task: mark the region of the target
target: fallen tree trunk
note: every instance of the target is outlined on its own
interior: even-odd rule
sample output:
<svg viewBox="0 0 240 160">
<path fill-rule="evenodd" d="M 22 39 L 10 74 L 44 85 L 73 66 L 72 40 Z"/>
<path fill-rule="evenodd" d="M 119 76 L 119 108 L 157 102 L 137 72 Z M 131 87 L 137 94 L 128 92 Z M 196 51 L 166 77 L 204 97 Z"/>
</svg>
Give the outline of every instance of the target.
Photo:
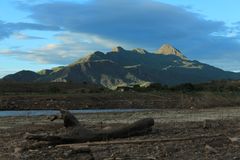
<svg viewBox="0 0 240 160">
<path fill-rule="evenodd" d="M 133 144 L 150 143 L 162 143 L 171 142 L 186 141 L 190 141 L 200 139 L 208 139 L 212 138 L 221 137 L 226 138 L 225 135 L 221 134 L 216 134 L 214 135 L 200 135 L 189 137 L 176 138 L 158 139 L 160 138 L 155 139 L 151 139 L 135 140 L 126 140 L 102 141 L 90 142 L 82 143 L 66 144 L 62 144 L 55 146 L 58 147 L 63 147 L 80 148 L 93 146 L 104 145 L 123 144 Z"/>
<path fill-rule="evenodd" d="M 30 134 L 25 137 L 29 139 L 41 141 L 47 141 L 53 144 L 61 144 L 76 143 L 80 143 L 94 141 L 98 141 L 111 139 L 118 138 L 123 138 L 138 135 L 145 134 L 150 131 L 151 131 L 153 124 L 154 126 L 154 121 L 152 118 L 148 118 L 142 119 L 133 123 L 119 128 L 107 130 L 99 131 L 93 131 L 86 128 L 82 126 L 75 116 L 73 115 L 69 112 L 65 110 L 61 110 L 62 117 L 64 121 L 64 125 L 67 129 L 67 131 L 65 134 L 53 136 L 52 135 Z"/>
</svg>

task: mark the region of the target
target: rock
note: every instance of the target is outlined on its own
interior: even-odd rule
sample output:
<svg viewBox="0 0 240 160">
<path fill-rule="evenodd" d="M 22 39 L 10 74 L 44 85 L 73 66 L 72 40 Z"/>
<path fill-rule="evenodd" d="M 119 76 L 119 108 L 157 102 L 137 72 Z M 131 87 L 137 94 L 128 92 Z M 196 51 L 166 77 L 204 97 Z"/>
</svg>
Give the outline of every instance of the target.
<svg viewBox="0 0 240 160">
<path fill-rule="evenodd" d="M 235 142 L 240 143 L 240 138 L 238 137 L 228 137 L 228 139 L 233 143 L 237 143 Z"/>
<path fill-rule="evenodd" d="M 21 154 L 23 150 L 23 148 L 17 147 L 14 149 L 14 155 L 16 159 L 20 159 L 21 158 Z"/>
<path fill-rule="evenodd" d="M 123 160 L 120 158 L 111 157 L 109 158 L 104 158 L 104 160 Z"/>
<path fill-rule="evenodd" d="M 171 146 L 167 146 L 164 150 L 165 152 L 165 156 L 170 156 L 178 151 L 178 149 L 173 145 L 169 145 Z"/>
<path fill-rule="evenodd" d="M 219 136 L 221 137 L 216 137 L 210 140 L 207 140 L 207 144 L 209 144 L 209 145 L 214 147 L 221 148 L 225 146 L 227 146 L 232 142 L 229 140 L 230 139 L 224 136 Z"/>
<path fill-rule="evenodd" d="M 23 148 L 17 147 L 14 149 L 14 153 L 21 153 L 23 150 Z"/>
<path fill-rule="evenodd" d="M 222 125 L 219 121 L 207 119 L 206 118 L 203 122 L 203 127 L 204 129 L 217 128 L 222 126 Z"/>
<path fill-rule="evenodd" d="M 210 153 L 215 153 L 215 155 L 218 151 L 214 148 L 209 145 L 206 145 L 205 148 L 206 151 Z"/>
<path fill-rule="evenodd" d="M 72 153 L 72 150 L 68 150 L 63 153 L 66 158 L 70 157 Z"/>
<path fill-rule="evenodd" d="M 71 152 L 76 153 L 90 153 L 91 152 L 91 148 L 90 150 L 89 146 L 83 146 L 79 147 L 72 147 L 73 151 Z"/>
<path fill-rule="evenodd" d="M 149 156 L 145 158 L 148 160 L 157 160 L 157 158 L 152 156 Z"/>
<path fill-rule="evenodd" d="M 107 127 L 102 128 L 102 130 L 111 130 L 113 128 L 110 126 L 105 126 Z"/>
</svg>

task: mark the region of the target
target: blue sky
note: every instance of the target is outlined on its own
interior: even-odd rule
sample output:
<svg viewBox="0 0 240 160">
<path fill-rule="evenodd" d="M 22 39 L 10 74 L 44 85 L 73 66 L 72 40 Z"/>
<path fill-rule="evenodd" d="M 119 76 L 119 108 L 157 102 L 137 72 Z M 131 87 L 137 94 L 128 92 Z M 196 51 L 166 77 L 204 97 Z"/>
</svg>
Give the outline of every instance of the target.
<svg viewBox="0 0 240 160">
<path fill-rule="evenodd" d="M 232 0 L 230 4 L 228 0 L 123 0 L 0 0 L 0 77 L 23 69 L 35 71 L 46 68 L 51 68 L 55 66 L 68 64 L 91 52 L 98 50 L 103 51 L 108 51 L 112 48 L 119 45 L 127 49 L 140 48 L 144 48 L 150 51 L 157 50 L 163 43 L 170 43 L 180 50 L 190 59 L 194 59 L 231 71 L 240 71 L 240 36 L 239 0 Z"/>
</svg>

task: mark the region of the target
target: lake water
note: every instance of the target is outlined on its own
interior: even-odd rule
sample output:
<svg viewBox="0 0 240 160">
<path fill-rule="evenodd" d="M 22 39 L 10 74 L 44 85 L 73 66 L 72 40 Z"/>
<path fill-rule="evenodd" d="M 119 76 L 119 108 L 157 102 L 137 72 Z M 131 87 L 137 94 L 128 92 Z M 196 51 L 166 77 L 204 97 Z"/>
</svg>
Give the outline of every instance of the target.
<svg viewBox="0 0 240 160">
<path fill-rule="evenodd" d="M 60 111 L 58 110 L 3 110 L 5 111 L 0 111 L 0 117 L 17 116 L 41 116 L 43 115 L 48 116 L 53 115 L 60 114 Z M 72 113 L 113 113 L 130 112 L 137 112 L 146 111 L 146 109 L 81 109 L 83 110 L 79 109 L 81 110 L 68 110 Z"/>
</svg>

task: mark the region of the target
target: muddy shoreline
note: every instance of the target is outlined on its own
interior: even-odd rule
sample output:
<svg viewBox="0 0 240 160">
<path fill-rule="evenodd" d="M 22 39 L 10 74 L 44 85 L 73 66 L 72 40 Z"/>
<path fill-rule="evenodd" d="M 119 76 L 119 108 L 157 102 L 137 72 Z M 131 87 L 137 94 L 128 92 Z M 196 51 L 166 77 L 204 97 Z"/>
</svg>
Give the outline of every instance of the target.
<svg viewBox="0 0 240 160">
<path fill-rule="evenodd" d="M 73 111 L 74 115 L 80 120 L 85 120 L 93 122 L 104 121 L 108 123 L 115 123 L 113 122 L 126 123 L 131 122 L 140 118 L 151 117 L 155 119 L 155 122 L 162 122 L 166 123 L 171 122 L 197 122 L 202 121 L 206 119 L 217 120 L 223 120 L 239 118 L 240 116 L 240 107 L 224 107 L 222 108 L 196 109 L 180 109 L 182 110 L 176 109 L 141 109 L 137 110 L 133 109 L 121 109 L 123 110 L 115 109 L 111 109 L 103 110 L 99 109 L 93 110 L 92 109 L 78 110 Z M 0 119 L 6 119 L 6 121 L 9 119 L 13 119 L 17 122 L 23 122 L 28 119 L 32 122 L 35 118 L 48 117 L 48 118 L 54 115 L 58 115 L 60 111 L 56 110 L 52 113 L 48 114 L 48 109 L 43 111 L 42 115 L 34 115 L 37 113 L 31 113 L 31 111 L 23 110 L 26 114 L 16 116 L 17 112 L 12 115 L 8 116 L 1 116 L 0 114 Z M 32 110 L 33 112 L 37 112 L 36 110 Z M 0 111 L 1 113 L 5 111 Z M 38 111 L 41 113 L 41 110 Z"/>
</svg>

